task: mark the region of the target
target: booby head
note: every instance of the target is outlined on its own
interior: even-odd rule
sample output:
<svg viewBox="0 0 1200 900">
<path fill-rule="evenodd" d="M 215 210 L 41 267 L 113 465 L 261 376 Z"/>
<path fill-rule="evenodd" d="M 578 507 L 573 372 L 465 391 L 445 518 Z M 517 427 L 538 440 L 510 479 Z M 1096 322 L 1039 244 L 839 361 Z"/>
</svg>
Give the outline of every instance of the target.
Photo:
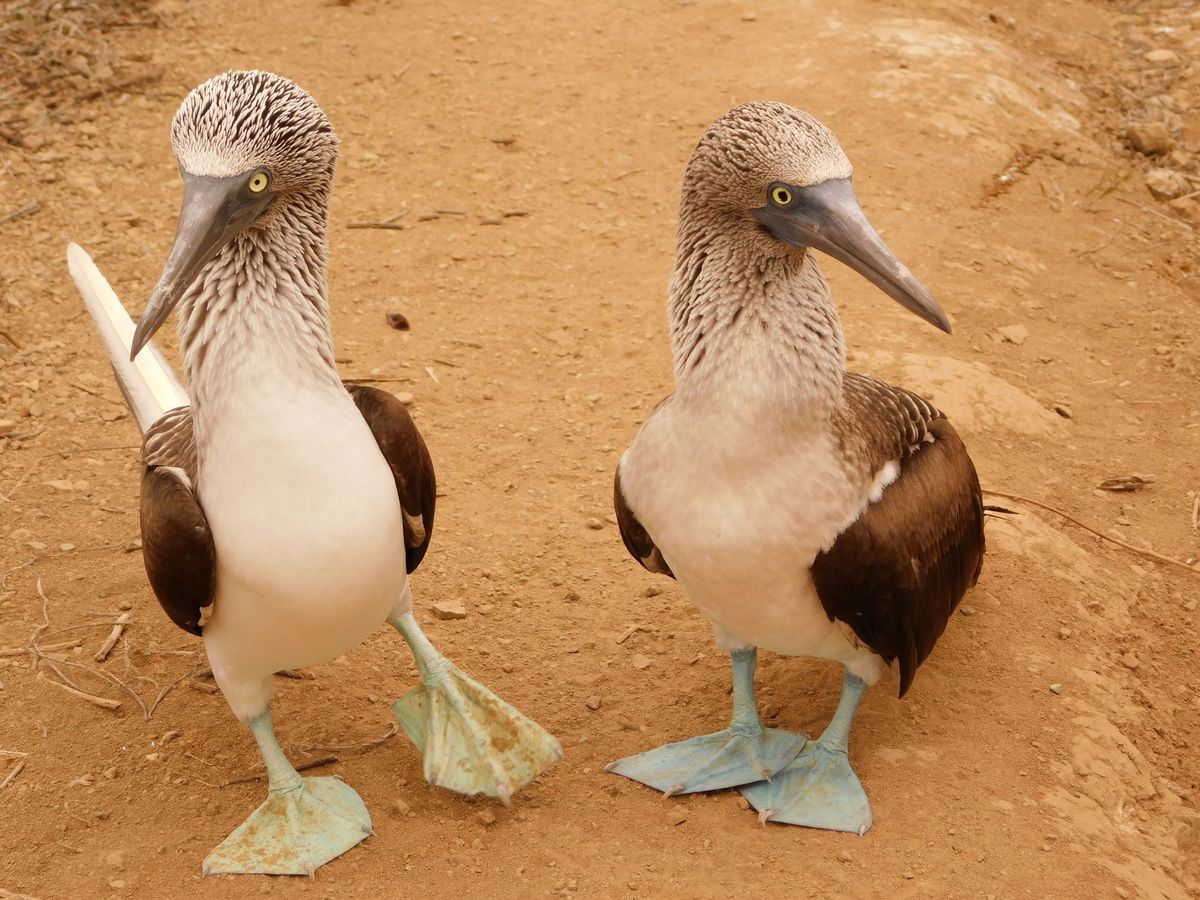
<svg viewBox="0 0 1200 900">
<path fill-rule="evenodd" d="M 289 79 L 263 71 L 232 71 L 213 77 L 190 92 L 177 111 L 172 124 L 172 143 L 185 188 L 175 241 L 161 276 L 134 333 L 131 358 L 136 357 L 210 261 L 241 234 L 249 230 L 278 228 L 288 206 L 320 204 L 322 217 L 334 174 L 338 140 L 327 117 L 309 94 Z"/>
<path fill-rule="evenodd" d="M 701 140 L 688 165 L 684 181 L 683 209 L 699 207 L 721 219 L 724 226 L 740 226 L 743 233 L 769 255 L 818 249 L 854 269 L 910 311 L 947 333 L 952 330 L 946 315 L 927 290 L 892 253 L 866 219 L 851 184 L 852 166 L 832 132 L 812 116 L 780 102 L 752 102 L 735 108 L 713 123 Z"/>
</svg>

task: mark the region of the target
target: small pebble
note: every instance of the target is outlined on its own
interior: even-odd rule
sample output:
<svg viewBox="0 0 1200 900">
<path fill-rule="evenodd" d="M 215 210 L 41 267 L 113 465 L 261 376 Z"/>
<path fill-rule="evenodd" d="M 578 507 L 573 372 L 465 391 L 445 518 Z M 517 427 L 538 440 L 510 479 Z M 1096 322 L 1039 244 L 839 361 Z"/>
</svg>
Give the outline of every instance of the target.
<svg viewBox="0 0 1200 900">
<path fill-rule="evenodd" d="M 977 612 L 974 608 L 965 604 L 961 604 L 958 609 L 959 613 L 964 616 L 972 616 Z"/>
<path fill-rule="evenodd" d="M 468 615 L 467 611 L 461 603 L 457 601 L 439 601 L 431 605 L 431 611 L 435 618 L 443 620 L 454 620 L 465 619 Z"/>
<path fill-rule="evenodd" d="M 598 710 L 602 704 L 602 698 L 598 695 L 594 695 L 585 700 L 585 706 L 592 710 Z"/>
<path fill-rule="evenodd" d="M 130 553 L 138 551 L 142 549 L 142 542 L 140 538 L 135 538 L 126 543 L 123 548 L 125 553 Z"/>
<path fill-rule="evenodd" d="M 60 552 L 71 552 L 77 549 L 75 544 L 69 543 L 63 543 L 59 545 Z"/>
<path fill-rule="evenodd" d="M 677 806 L 668 810 L 665 814 L 665 819 L 669 825 L 676 826 L 683 824 L 687 819 L 687 815 L 682 807 Z"/>
<path fill-rule="evenodd" d="M 742 795 L 738 794 L 736 797 L 736 801 L 739 809 L 745 811 L 751 808 L 749 801 Z"/>
<path fill-rule="evenodd" d="M 1067 639 L 1071 637 L 1073 633 L 1071 629 L 1064 627 L 1059 630 L 1058 635 L 1060 639 Z"/>
<path fill-rule="evenodd" d="M 853 858 L 851 854 L 846 850 L 842 850 L 837 853 L 837 859 L 844 863 L 848 863 L 852 862 Z"/>
<path fill-rule="evenodd" d="M 1131 652 L 1123 655 L 1120 659 L 1121 663 L 1127 668 L 1131 670 L 1139 669 L 1140 661 L 1136 655 Z"/>
<path fill-rule="evenodd" d="M 656 584 L 651 584 L 646 587 L 644 591 L 644 596 L 648 598 L 660 595 L 663 591 L 662 587 Z"/>
<path fill-rule="evenodd" d="M 503 224 L 503 219 L 499 217 L 491 216 L 480 217 L 480 224 L 487 226 L 497 226 Z"/>
<path fill-rule="evenodd" d="M 1049 690 L 1056 695 L 1061 695 L 1064 686 L 1060 683 L 1054 683 L 1049 686 Z"/>
<path fill-rule="evenodd" d="M 747 22 L 751 22 L 756 21 L 758 17 L 756 12 L 747 12 L 741 15 L 741 20 Z"/>
<path fill-rule="evenodd" d="M 1067 419 L 1073 418 L 1073 413 L 1071 408 L 1065 404 L 1059 403 L 1054 405 L 1054 411 L 1060 416 Z"/>
<path fill-rule="evenodd" d="M 1021 345 L 1027 340 L 1029 333 L 1027 329 L 1023 326 L 1018 324 L 1002 326 L 995 329 L 1003 341 L 1017 345 Z"/>
<path fill-rule="evenodd" d="M 398 392 L 393 396 L 405 406 L 410 406 L 414 401 L 414 395 L 409 392 Z"/>
<path fill-rule="evenodd" d="M 586 527 L 592 530 L 601 530 L 603 527 L 603 522 L 598 518 L 593 517 L 586 520 Z"/>
<path fill-rule="evenodd" d="M 631 658 L 631 662 L 634 668 L 641 670 L 648 668 L 652 664 L 653 660 L 640 653 L 638 654 L 634 654 Z"/>
<path fill-rule="evenodd" d="M 483 809 L 476 814 L 475 819 L 481 824 L 485 826 L 493 825 L 497 820 L 495 813 L 490 809 Z"/>
<path fill-rule="evenodd" d="M 393 811 L 398 815 L 403 817 L 409 815 L 411 808 L 407 802 L 400 798 L 396 798 L 393 802 L 392 807 Z"/>
<path fill-rule="evenodd" d="M 407 331 L 410 329 L 410 324 L 405 314 L 397 310 L 389 310 L 385 316 L 385 320 L 388 326 L 394 330 Z"/>
<path fill-rule="evenodd" d="M 119 870 L 124 868 L 124 856 L 122 851 L 117 850 L 107 853 L 104 857 L 104 861 L 106 865 Z"/>
</svg>

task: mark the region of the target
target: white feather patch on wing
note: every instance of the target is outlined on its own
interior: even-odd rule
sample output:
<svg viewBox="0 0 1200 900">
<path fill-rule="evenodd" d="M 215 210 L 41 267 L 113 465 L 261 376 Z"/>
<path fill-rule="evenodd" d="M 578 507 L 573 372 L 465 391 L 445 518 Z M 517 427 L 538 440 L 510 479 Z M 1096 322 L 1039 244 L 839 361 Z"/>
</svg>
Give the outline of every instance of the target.
<svg viewBox="0 0 1200 900">
<path fill-rule="evenodd" d="M 870 503 L 878 502 L 882 497 L 884 489 L 897 479 L 900 469 L 898 461 L 888 461 L 876 475 L 872 483 L 868 497 Z"/>
</svg>

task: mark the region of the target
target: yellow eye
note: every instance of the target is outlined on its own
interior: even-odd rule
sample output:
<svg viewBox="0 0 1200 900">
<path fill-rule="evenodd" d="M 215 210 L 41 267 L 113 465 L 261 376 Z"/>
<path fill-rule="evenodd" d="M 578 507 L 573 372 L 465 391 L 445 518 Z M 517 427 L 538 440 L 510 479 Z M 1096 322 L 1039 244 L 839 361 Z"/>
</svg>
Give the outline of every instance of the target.
<svg viewBox="0 0 1200 900">
<path fill-rule="evenodd" d="M 256 172 L 250 179 L 247 184 L 248 189 L 254 193 L 260 193 L 267 188 L 269 180 L 268 175 L 264 172 Z"/>
<path fill-rule="evenodd" d="M 770 196 L 772 202 L 779 206 L 787 206 L 792 202 L 793 194 L 787 187 L 777 186 L 771 189 Z"/>
</svg>

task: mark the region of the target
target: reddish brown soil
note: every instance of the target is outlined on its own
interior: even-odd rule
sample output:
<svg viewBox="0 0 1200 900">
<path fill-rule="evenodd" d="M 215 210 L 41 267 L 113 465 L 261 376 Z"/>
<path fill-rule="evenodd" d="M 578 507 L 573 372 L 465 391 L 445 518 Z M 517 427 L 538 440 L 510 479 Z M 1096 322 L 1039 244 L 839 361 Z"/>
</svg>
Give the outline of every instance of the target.
<svg viewBox="0 0 1200 900">
<path fill-rule="evenodd" d="M 131 605 L 134 624 L 103 669 L 149 701 L 177 681 L 150 719 L 116 686 L 58 664 L 88 690 L 122 702 L 113 712 L 60 692 L 22 656 L 0 657 L 0 750 L 28 753 L 23 770 L 0 793 L 0 889 L 40 897 L 459 896 L 1182 897 L 1199 892 L 1197 575 L 1100 542 L 1053 515 L 1002 499 L 1022 515 L 991 523 L 985 573 L 903 702 L 888 679 L 865 698 L 850 750 L 874 805 L 875 828 L 864 838 L 759 824 L 731 793 L 670 799 L 601 771 L 614 757 L 724 726 L 729 665 L 676 585 L 650 577 L 625 555 L 609 512 L 613 466 L 641 420 L 672 385 L 664 306 L 681 169 L 704 126 L 736 101 L 775 97 L 808 109 L 834 128 L 851 158 L 867 213 L 954 318 L 955 337 L 937 335 L 848 271 L 826 263 L 855 355 L 852 364 L 927 393 L 958 423 L 987 487 L 1040 499 L 1124 540 L 1182 560 L 1195 555 L 1198 432 L 1195 242 L 1186 204 L 1158 204 L 1120 135 L 1127 115 L 1160 116 L 1179 140 L 1179 158 L 1152 163 L 1194 177 L 1196 15 L 1182 8 L 1023 0 L 990 18 L 988 4 L 786 0 L 447 2 L 166 3 L 153 10 L 161 27 L 106 28 L 109 84 L 159 69 L 166 74 L 86 102 L 21 101 L 1 127 L 26 130 L 24 147 L 0 142 L 0 215 L 37 199 L 41 211 L 0 226 L 0 416 L 34 437 L 0 440 L 0 648 L 21 647 L 42 619 L 41 579 L 51 628 L 85 642 L 65 659 L 89 664 L 106 630 L 87 614 Z M 180 186 L 167 138 L 171 114 L 190 86 L 237 65 L 269 68 L 297 79 L 321 101 L 344 141 L 331 236 L 335 331 L 344 372 L 410 394 L 444 486 L 432 551 L 414 581 L 419 617 L 443 651 L 560 736 L 567 756 L 507 809 L 430 788 L 404 735 L 329 767 L 358 790 L 375 816 L 376 835 L 308 879 L 200 878 L 200 859 L 260 801 L 261 785 L 218 786 L 258 765 L 252 741 L 219 696 L 190 686 L 203 649 L 159 613 L 136 552 L 137 435 L 63 265 L 67 240 L 85 245 L 132 309 L 144 303 L 172 238 Z M 277 686 L 276 724 L 297 761 L 326 754 L 298 744 L 366 742 L 390 727 L 389 701 L 415 683 L 409 651 L 384 629 L 359 650 Z M 831 715 L 841 675 L 831 664 L 764 657 L 758 698 L 772 725 L 815 733 Z M 1137 494 L 1098 491 L 1101 479 L 1138 472 L 1156 480 Z M 466 620 L 433 621 L 429 603 L 461 599 Z M 348 230 L 405 211 L 402 231 Z M 403 308 L 413 324 L 407 335 L 385 327 L 385 310 Z M 1176 62 L 1147 62 L 1154 48 L 1175 51 Z M 997 328 L 1025 328 L 1020 344 L 1003 340 Z M 435 207 L 467 213 L 418 221 Z"/>
</svg>

